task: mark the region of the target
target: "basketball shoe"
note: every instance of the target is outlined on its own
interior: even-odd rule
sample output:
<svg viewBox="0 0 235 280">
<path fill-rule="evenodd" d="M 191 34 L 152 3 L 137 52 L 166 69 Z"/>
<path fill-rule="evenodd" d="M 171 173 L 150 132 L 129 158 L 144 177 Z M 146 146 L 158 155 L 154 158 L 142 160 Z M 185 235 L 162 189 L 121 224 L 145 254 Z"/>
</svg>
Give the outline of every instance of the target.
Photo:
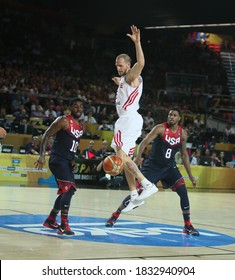
<svg viewBox="0 0 235 280">
<path fill-rule="evenodd" d="M 105 226 L 108 227 L 113 227 L 117 220 L 120 214 L 119 214 L 116 212 L 114 212 L 110 218 L 106 221 Z"/>
<path fill-rule="evenodd" d="M 188 225 L 188 226 L 186 225 L 184 226 L 183 231 L 184 234 L 195 236 L 199 236 L 199 232 L 192 226 L 192 224 Z"/>
<path fill-rule="evenodd" d="M 57 234 L 62 235 L 72 235 L 76 234 L 72 231 L 71 230 L 69 225 L 67 221 L 66 223 L 62 223 L 59 227 L 57 233 Z"/>
<path fill-rule="evenodd" d="M 130 201 L 126 207 L 120 212 L 122 213 L 126 213 L 144 204 L 146 202 L 143 200 L 139 201 L 138 202 L 136 198 L 134 201 L 131 201 L 130 199 Z"/>
<path fill-rule="evenodd" d="M 54 230 L 59 229 L 59 226 L 57 222 L 55 221 L 51 221 L 53 220 L 46 219 L 43 224 L 43 226 Z"/>
<path fill-rule="evenodd" d="M 144 200 L 155 193 L 158 192 L 158 189 L 155 184 L 152 184 L 148 187 L 143 189 L 143 190 L 139 196 L 133 201 L 137 202 L 137 201 L 139 202 Z"/>
</svg>

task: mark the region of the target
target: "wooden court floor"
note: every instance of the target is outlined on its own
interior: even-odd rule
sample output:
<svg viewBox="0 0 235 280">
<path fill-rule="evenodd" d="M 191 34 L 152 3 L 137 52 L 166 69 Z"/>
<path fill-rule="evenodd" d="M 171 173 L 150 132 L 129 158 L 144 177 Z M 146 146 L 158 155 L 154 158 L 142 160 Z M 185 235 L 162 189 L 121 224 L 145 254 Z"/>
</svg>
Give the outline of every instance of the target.
<svg viewBox="0 0 235 280">
<path fill-rule="evenodd" d="M 59 259 L 70 260 L 108 260 L 112 259 L 161 260 L 235 260 L 235 193 L 229 192 L 202 192 L 195 190 L 189 191 L 189 195 L 191 207 L 191 220 L 193 224 L 201 233 L 199 237 L 186 236 L 181 232 L 183 224 L 178 195 L 170 191 L 160 190 L 146 201 L 144 205 L 128 213 L 120 215 L 120 219 L 113 228 L 106 228 L 104 224 L 107 219 L 129 192 L 125 190 L 113 190 L 99 189 L 79 188 L 73 198 L 70 211 L 70 224 L 75 233 L 73 237 L 60 236 L 55 232 L 42 226 L 42 223 L 51 209 L 58 189 L 38 186 L 0 185 L 0 260 L 55 260 Z"/>
</svg>

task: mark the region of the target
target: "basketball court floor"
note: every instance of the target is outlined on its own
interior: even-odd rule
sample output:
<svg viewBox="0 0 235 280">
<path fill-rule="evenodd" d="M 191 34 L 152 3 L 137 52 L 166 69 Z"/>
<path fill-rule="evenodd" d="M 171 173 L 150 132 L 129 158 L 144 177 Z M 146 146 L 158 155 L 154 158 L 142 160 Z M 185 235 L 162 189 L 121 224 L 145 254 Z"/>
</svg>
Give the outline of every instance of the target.
<svg viewBox="0 0 235 280">
<path fill-rule="evenodd" d="M 161 190 L 145 201 L 144 205 L 126 214 L 122 214 L 113 228 L 105 228 L 105 222 L 116 209 L 122 200 L 130 193 L 126 190 L 116 190 L 85 188 L 78 188 L 72 200 L 69 219 L 71 228 L 75 231 L 75 236 L 60 236 L 54 231 L 43 227 L 42 223 L 51 209 L 55 198 L 57 189 L 43 186 L 7 185 L 1 184 L 0 189 L 0 260 L 7 260 L 126 260 L 235 260 L 235 192 L 203 192 L 196 190 L 190 190 L 189 195 L 191 206 L 191 220 L 195 228 L 199 230 L 201 236 L 195 237 L 182 234 L 183 223 L 178 194 L 168 190 Z"/>
</svg>

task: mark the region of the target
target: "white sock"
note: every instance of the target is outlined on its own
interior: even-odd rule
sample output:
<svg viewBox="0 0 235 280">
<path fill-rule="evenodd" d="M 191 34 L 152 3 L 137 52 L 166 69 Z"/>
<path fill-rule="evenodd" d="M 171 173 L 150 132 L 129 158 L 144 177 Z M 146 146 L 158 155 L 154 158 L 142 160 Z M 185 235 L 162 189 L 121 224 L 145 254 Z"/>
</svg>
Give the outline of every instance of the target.
<svg viewBox="0 0 235 280">
<path fill-rule="evenodd" d="M 144 179 L 140 182 L 141 184 L 145 189 L 148 188 L 152 187 L 152 183 L 148 180 L 146 178 Z"/>
<path fill-rule="evenodd" d="M 137 190 L 132 190 L 131 193 L 131 201 L 134 201 L 138 196 L 138 194 Z"/>
</svg>

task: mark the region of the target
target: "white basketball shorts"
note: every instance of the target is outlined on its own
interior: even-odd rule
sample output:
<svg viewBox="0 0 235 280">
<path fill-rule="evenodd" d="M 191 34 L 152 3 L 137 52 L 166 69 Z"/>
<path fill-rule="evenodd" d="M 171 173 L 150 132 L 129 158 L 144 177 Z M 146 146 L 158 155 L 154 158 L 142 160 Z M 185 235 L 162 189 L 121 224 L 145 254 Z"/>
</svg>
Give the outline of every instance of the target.
<svg viewBox="0 0 235 280">
<path fill-rule="evenodd" d="M 121 149 L 127 154 L 125 155 L 133 156 L 135 150 L 136 144 L 136 140 L 142 135 L 143 120 L 142 116 L 138 113 L 134 113 L 136 114 L 130 114 L 121 116 L 116 122 L 115 125 L 114 132 L 114 136 L 112 140 L 111 146 L 117 153 L 117 147 L 121 147 Z"/>
</svg>

